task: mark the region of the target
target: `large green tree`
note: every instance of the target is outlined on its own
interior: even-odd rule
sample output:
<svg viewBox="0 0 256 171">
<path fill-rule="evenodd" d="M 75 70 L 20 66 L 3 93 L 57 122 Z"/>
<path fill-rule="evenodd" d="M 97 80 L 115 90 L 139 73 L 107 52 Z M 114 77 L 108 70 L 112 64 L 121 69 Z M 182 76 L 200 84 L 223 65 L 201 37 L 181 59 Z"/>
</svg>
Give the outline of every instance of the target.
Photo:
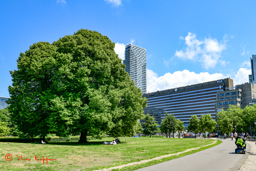
<svg viewBox="0 0 256 171">
<path fill-rule="evenodd" d="M 142 93 L 140 89 L 135 86 L 128 73 L 124 70 L 125 66 L 118 57 L 114 50 L 115 45 L 107 36 L 103 36 L 97 32 L 82 29 L 72 35 L 63 37 L 52 44 L 45 42 L 40 42 L 31 46 L 29 50 L 21 54 L 18 60 L 18 69 L 11 73 L 13 80 L 13 86 L 8 88 L 12 98 L 8 102 L 10 105 L 10 109 L 14 114 L 13 119 L 20 130 L 29 136 L 40 135 L 44 136 L 48 133 L 57 133 L 62 136 L 81 133 L 79 142 L 87 142 L 86 136 L 88 132 L 92 135 L 98 135 L 119 128 L 126 134 L 136 125 L 137 120 L 143 118 L 143 110 L 146 106 L 146 98 L 142 98 Z M 30 125 L 29 130 L 26 125 Z"/>
<path fill-rule="evenodd" d="M 192 115 L 189 121 L 188 130 L 189 131 L 191 131 L 195 133 L 195 138 L 196 136 L 196 135 L 199 131 L 199 125 L 200 119 L 196 116 L 198 115 Z"/>
<path fill-rule="evenodd" d="M 213 120 L 210 114 L 205 114 L 207 115 L 202 115 L 200 119 L 199 126 L 199 128 L 200 132 L 204 132 L 205 137 L 206 136 L 206 132 L 211 132 L 216 128 L 216 124 L 217 124 L 215 120 Z"/>
<path fill-rule="evenodd" d="M 232 118 L 229 117 L 227 113 L 227 111 L 223 110 L 217 113 L 217 121 L 219 129 L 224 133 L 227 133 L 229 135 L 230 133 L 233 129 L 233 122 Z"/>
<path fill-rule="evenodd" d="M 162 132 L 167 134 L 165 135 L 169 135 L 170 138 L 170 134 L 172 131 L 173 135 L 173 139 L 174 137 L 174 132 L 176 131 L 176 127 L 177 123 L 175 118 L 174 115 L 173 115 L 166 113 L 166 115 L 164 119 L 163 119 L 160 127 L 161 131 Z"/>
<path fill-rule="evenodd" d="M 144 123 L 142 125 L 143 129 L 143 133 L 146 135 L 151 135 L 149 136 L 156 134 L 158 132 L 159 128 L 156 126 L 158 126 L 156 122 L 154 117 L 149 115 L 150 114 L 147 114 L 144 119 Z"/>
</svg>

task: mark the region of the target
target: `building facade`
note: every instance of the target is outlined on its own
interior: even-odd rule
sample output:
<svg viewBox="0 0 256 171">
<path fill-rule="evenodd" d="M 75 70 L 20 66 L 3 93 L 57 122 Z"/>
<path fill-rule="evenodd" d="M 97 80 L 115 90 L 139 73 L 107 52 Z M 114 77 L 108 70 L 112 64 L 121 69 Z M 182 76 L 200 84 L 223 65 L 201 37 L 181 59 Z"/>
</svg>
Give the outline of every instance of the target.
<svg viewBox="0 0 256 171">
<path fill-rule="evenodd" d="M 149 114 L 153 116 L 159 125 L 160 125 L 162 121 L 165 117 L 165 112 L 169 113 L 174 114 L 175 118 L 180 120 L 184 122 L 184 126 L 187 126 L 192 115 L 196 115 L 200 118 L 202 115 L 211 114 L 212 118 L 216 120 L 216 112 L 217 114 L 216 105 L 216 97 L 218 92 L 223 92 L 227 88 L 233 87 L 233 80 L 229 78 L 224 79 L 202 83 L 181 87 L 150 93 L 142 95 L 147 98 L 148 102 L 147 104 L 147 108 L 144 108 L 144 114 Z"/>
<path fill-rule="evenodd" d="M 147 84 L 146 77 L 146 49 L 139 47 L 135 45 L 130 44 L 125 46 L 125 59 L 123 62 L 126 66 L 125 70 L 128 72 L 131 78 L 135 83 L 136 86 L 142 90 L 142 91 L 144 95 L 147 91 L 147 87 L 146 82 Z"/>
<path fill-rule="evenodd" d="M 0 109 L 3 109 L 7 107 L 9 105 L 5 102 L 10 98 L 4 97 L 0 97 Z"/>
<path fill-rule="evenodd" d="M 251 67 L 252 75 L 251 73 L 252 77 L 251 75 L 251 82 L 249 77 L 249 83 L 253 83 L 256 84 L 256 55 L 252 55 L 251 60 Z"/>
<path fill-rule="evenodd" d="M 225 91 L 221 91 L 217 93 L 216 100 L 217 98 L 216 104 L 216 108 L 217 112 L 221 111 L 223 109 L 225 110 L 229 108 L 229 105 L 236 105 L 241 107 L 242 103 L 243 105 L 242 98 L 242 89 L 237 88 L 233 87 L 231 88 L 226 88 Z"/>
<path fill-rule="evenodd" d="M 246 106 L 252 104 L 250 103 L 255 103 L 256 95 L 256 85 L 254 84 L 248 83 L 244 83 L 246 84 L 236 85 L 236 89 L 241 89 L 242 91 L 242 101 L 241 108 L 245 108 Z"/>
</svg>

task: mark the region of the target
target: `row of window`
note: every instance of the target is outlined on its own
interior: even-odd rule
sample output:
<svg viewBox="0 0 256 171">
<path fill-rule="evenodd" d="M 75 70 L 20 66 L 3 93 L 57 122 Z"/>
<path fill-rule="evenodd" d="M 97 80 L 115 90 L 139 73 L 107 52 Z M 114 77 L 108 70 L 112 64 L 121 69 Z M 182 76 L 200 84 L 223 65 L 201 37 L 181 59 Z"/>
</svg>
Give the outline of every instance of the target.
<svg viewBox="0 0 256 171">
<path fill-rule="evenodd" d="M 193 98 L 188 99 L 190 100 L 183 100 L 182 102 L 175 100 L 170 100 L 170 99 L 167 101 L 162 101 L 150 102 L 146 103 L 149 105 L 147 106 L 153 106 L 151 107 L 155 106 L 158 107 L 163 106 L 168 104 L 173 105 L 173 104 L 184 105 L 191 105 L 200 103 L 204 104 L 207 103 L 214 102 L 217 100 L 213 97 L 209 97 L 205 98 L 200 98 L 200 102 L 198 98 L 193 99 Z"/>
<path fill-rule="evenodd" d="M 224 91 L 219 88 L 221 87 L 213 87 L 211 88 L 202 89 L 198 90 L 195 90 L 184 92 L 172 94 L 165 95 L 158 97 L 160 96 L 154 97 L 156 96 L 152 97 L 147 97 L 147 99 L 152 99 L 161 98 L 173 96 L 178 96 L 183 94 L 187 94 L 191 93 L 192 96 L 193 94 L 193 93 L 205 91 L 209 92 L 213 92 L 211 91 L 207 91 L 210 90 L 214 90 L 215 88 L 215 91 Z M 223 87 L 222 85 L 221 88 Z M 160 92 L 159 93 L 160 95 Z"/>
<path fill-rule="evenodd" d="M 165 110 L 165 112 L 170 113 L 176 115 L 188 114 L 195 115 L 193 114 L 207 113 L 211 113 L 215 112 L 215 108 L 214 110 L 209 110 L 211 109 L 207 110 L 197 111 L 187 112 L 183 111 L 178 113 L 176 113 L 171 110 Z"/>
<path fill-rule="evenodd" d="M 225 96 L 230 95 L 235 95 L 239 93 L 237 92 L 230 92 L 232 93 L 228 92 L 230 93 L 220 94 L 218 95 L 220 96 L 222 96 L 227 95 Z"/>
<path fill-rule="evenodd" d="M 166 108 L 170 108 L 174 110 L 177 109 L 182 109 L 190 107 L 190 108 L 194 108 L 198 109 L 203 106 L 203 107 L 206 106 L 215 106 L 215 102 L 214 104 L 215 101 L 212 101 L 212 103 L 205 104 L 205 103 L 197 105 L 194 105 L 192 102 L 191 105 L 185 104 L 176 106 L 170 105 L 163 105 L 159 106 L 157 105 L 153 106 L 153 105 L 151 106 L 150 104 L 150 107 L 157 107 L 161 108 L 159 107 L 166 109 Z"/>
<path fill-rule="evenodd" d="M 196 100 L 197 101 L 202 101 L 200 100 L 204 97 L 213 97 L 210 99 L 215 100 L 216 100 L 216 93 L 211 93 L 213 94 L 199 95 L 190 96 L 188 95 L 184 95 L 184 98 L 182 95 L 182 98 L 176 97 L 177 98 L 168 99 L 164 98 L 155 100 L 149 100 L 148 98 L 148 104 L 154 104 L 168 102 L 173 102 L 182 101 L 180 102 L 179 103 L 187 101 L 187 99 L 192 99 Z M 187 96 L 188 96 L 190 97 L 188 98 Z"/>
<path fill-rule="evenodd" d="M 233 97 L 220 98 L 219 100 L 232 99 L 236 99 L 240 97 L 235 96 Z M 239 98 L 242 99 L 242 98 L 243 97 Z"/>
<path fill-rule="evenodd" d="M 217 105 L 221 105 L 224 104 L 222 105 L 232 104 L 236 104 L 238 102 L 236 101 L 231 101 L 229 102 L 217 103 Z"/>
</svg>

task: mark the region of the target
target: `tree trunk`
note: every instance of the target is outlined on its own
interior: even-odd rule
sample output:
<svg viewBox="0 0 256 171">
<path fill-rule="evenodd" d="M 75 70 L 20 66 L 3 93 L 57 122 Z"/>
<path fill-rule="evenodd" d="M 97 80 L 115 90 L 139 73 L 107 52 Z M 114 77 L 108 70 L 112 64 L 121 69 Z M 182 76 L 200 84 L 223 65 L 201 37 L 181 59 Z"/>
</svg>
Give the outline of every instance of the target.
<svg viewBox="0 0 256 171">
<path fill-rule="evenodd" d="M 174 130 L 173 132 L 173 139 L 174 137 Z"/>
<path fill-rule="evenodd" d="M 45 136 L 43 136 L 43 142 L 45 142 Z"/>
<path fill-rule="evenodd" d="M 84 130 L 84 132 L 81 132 L 80 139 L 78 143 L 87 143 L 87 136 L 86 138 L 87 134 L 87 130 Z"/>
<path fill-rule="evenodd" d="M 170 131 L 169 133 L 169 139 L 170 137 Z"/>
</svg>

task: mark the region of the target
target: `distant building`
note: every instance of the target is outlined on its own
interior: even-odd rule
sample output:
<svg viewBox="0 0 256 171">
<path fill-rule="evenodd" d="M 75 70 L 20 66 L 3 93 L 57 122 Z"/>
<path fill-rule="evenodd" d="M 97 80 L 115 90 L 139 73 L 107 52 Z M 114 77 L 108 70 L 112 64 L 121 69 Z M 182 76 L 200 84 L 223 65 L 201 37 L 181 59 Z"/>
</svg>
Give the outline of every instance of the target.
<svg viewBox="0 0 256 171">
<path fill-rule="evenodd" d="M 147 84 L 146 77 L 146 49 L 136 46 L 137 45 L 128 44 L 125 48 L 125 59 L 123 62 L 126 66 L 125 70 L 128 72 L 131 78 L 135 83 L 136 86 L 142 90 L 142 91 L 144 95 L 147 91 L 147 87 L 146 82 Z"/>
<path fill-rule="evenodd" d="M 251 73 L 252 77 L 251 75 L 251 82 L 250 79 L 250 75 L 249 78 L 249 83 L 253 83 L 256 84 L 256 55 L 252 55 L 251 60 L 251 67 L 252 75 Z"/>
<path fill-rule="evenodd" d="M 253 81 L 252 74 L 248 75 L 249 77 L 249 83 L 253 84 Z"/>
<path fill-rule="evenodd" d="M 242 89 L 237 88 L 237 89 L 234 87 L 230 87 L 232 88 L 227 88 L 223 91 L 217 93 L 216 100 L 217 98 L 216 104 L 216 108 L 217 112 L 221 111 L 223 109 L 225 110 L 229 108 L 229 105 L 234 105 L 241 106 L 242 104 Z"/>
<path fill-rule="evenodd" d="M 7 107 L 9 105 L 5 102 L 10 98 L 4 97 L 0 97 L 0 109 L 3 109 Z"/>
<path fill-rule="evenodd" d="M 241 89 L 242 91 L 242 101 L 241 108 L 244 108 L 251 103 L 254 103 L 254 99 L 256 99 L 256 86 L 255 84 L 245 83 L 246 84 L 236 85 L 237 90 L 238 89 Z"/>
<path fill-rule="evenodd" d="M 217 98 L 216 105 L 217 112 L 223 109 L 225 110 L 229 108 L 229 105 L 236 105 L 242 107 L 240 108 L 244 108 L 248 105 L 252 105 L 256 103 L 256 84 L 246 83 L 244 84 L 236 85 L 235 87 L 227 88 L 222 92 L 218 92 L 217 94 Z"/>
<path fill-rule="evenodd" d="M 212 118 L 216 120 L 216 112 L 217 114 L 216 105 L 216 101 L 217 93 L 222 92 L 229 88 L 233 87 L 233 80 L 229 78 L 224 79 L 196 84 L 183 87 L 179 87 L 171 89 L 144 94 L 143 97 L 146 97 L 148 101 L 147 108 L 144 108 L 144 114 L 149 114 L 153 116 L 159 125 L 160 125 L 162 121 L 165 117 L 165 112 L 169 113 L 174 114 L 175 118 L 180 120 L 184 122 L 184 126 L 187 126 L 192 115 L 196 115 L 200 118 L 202 115 L 211 114 Z"/>
</svg>

